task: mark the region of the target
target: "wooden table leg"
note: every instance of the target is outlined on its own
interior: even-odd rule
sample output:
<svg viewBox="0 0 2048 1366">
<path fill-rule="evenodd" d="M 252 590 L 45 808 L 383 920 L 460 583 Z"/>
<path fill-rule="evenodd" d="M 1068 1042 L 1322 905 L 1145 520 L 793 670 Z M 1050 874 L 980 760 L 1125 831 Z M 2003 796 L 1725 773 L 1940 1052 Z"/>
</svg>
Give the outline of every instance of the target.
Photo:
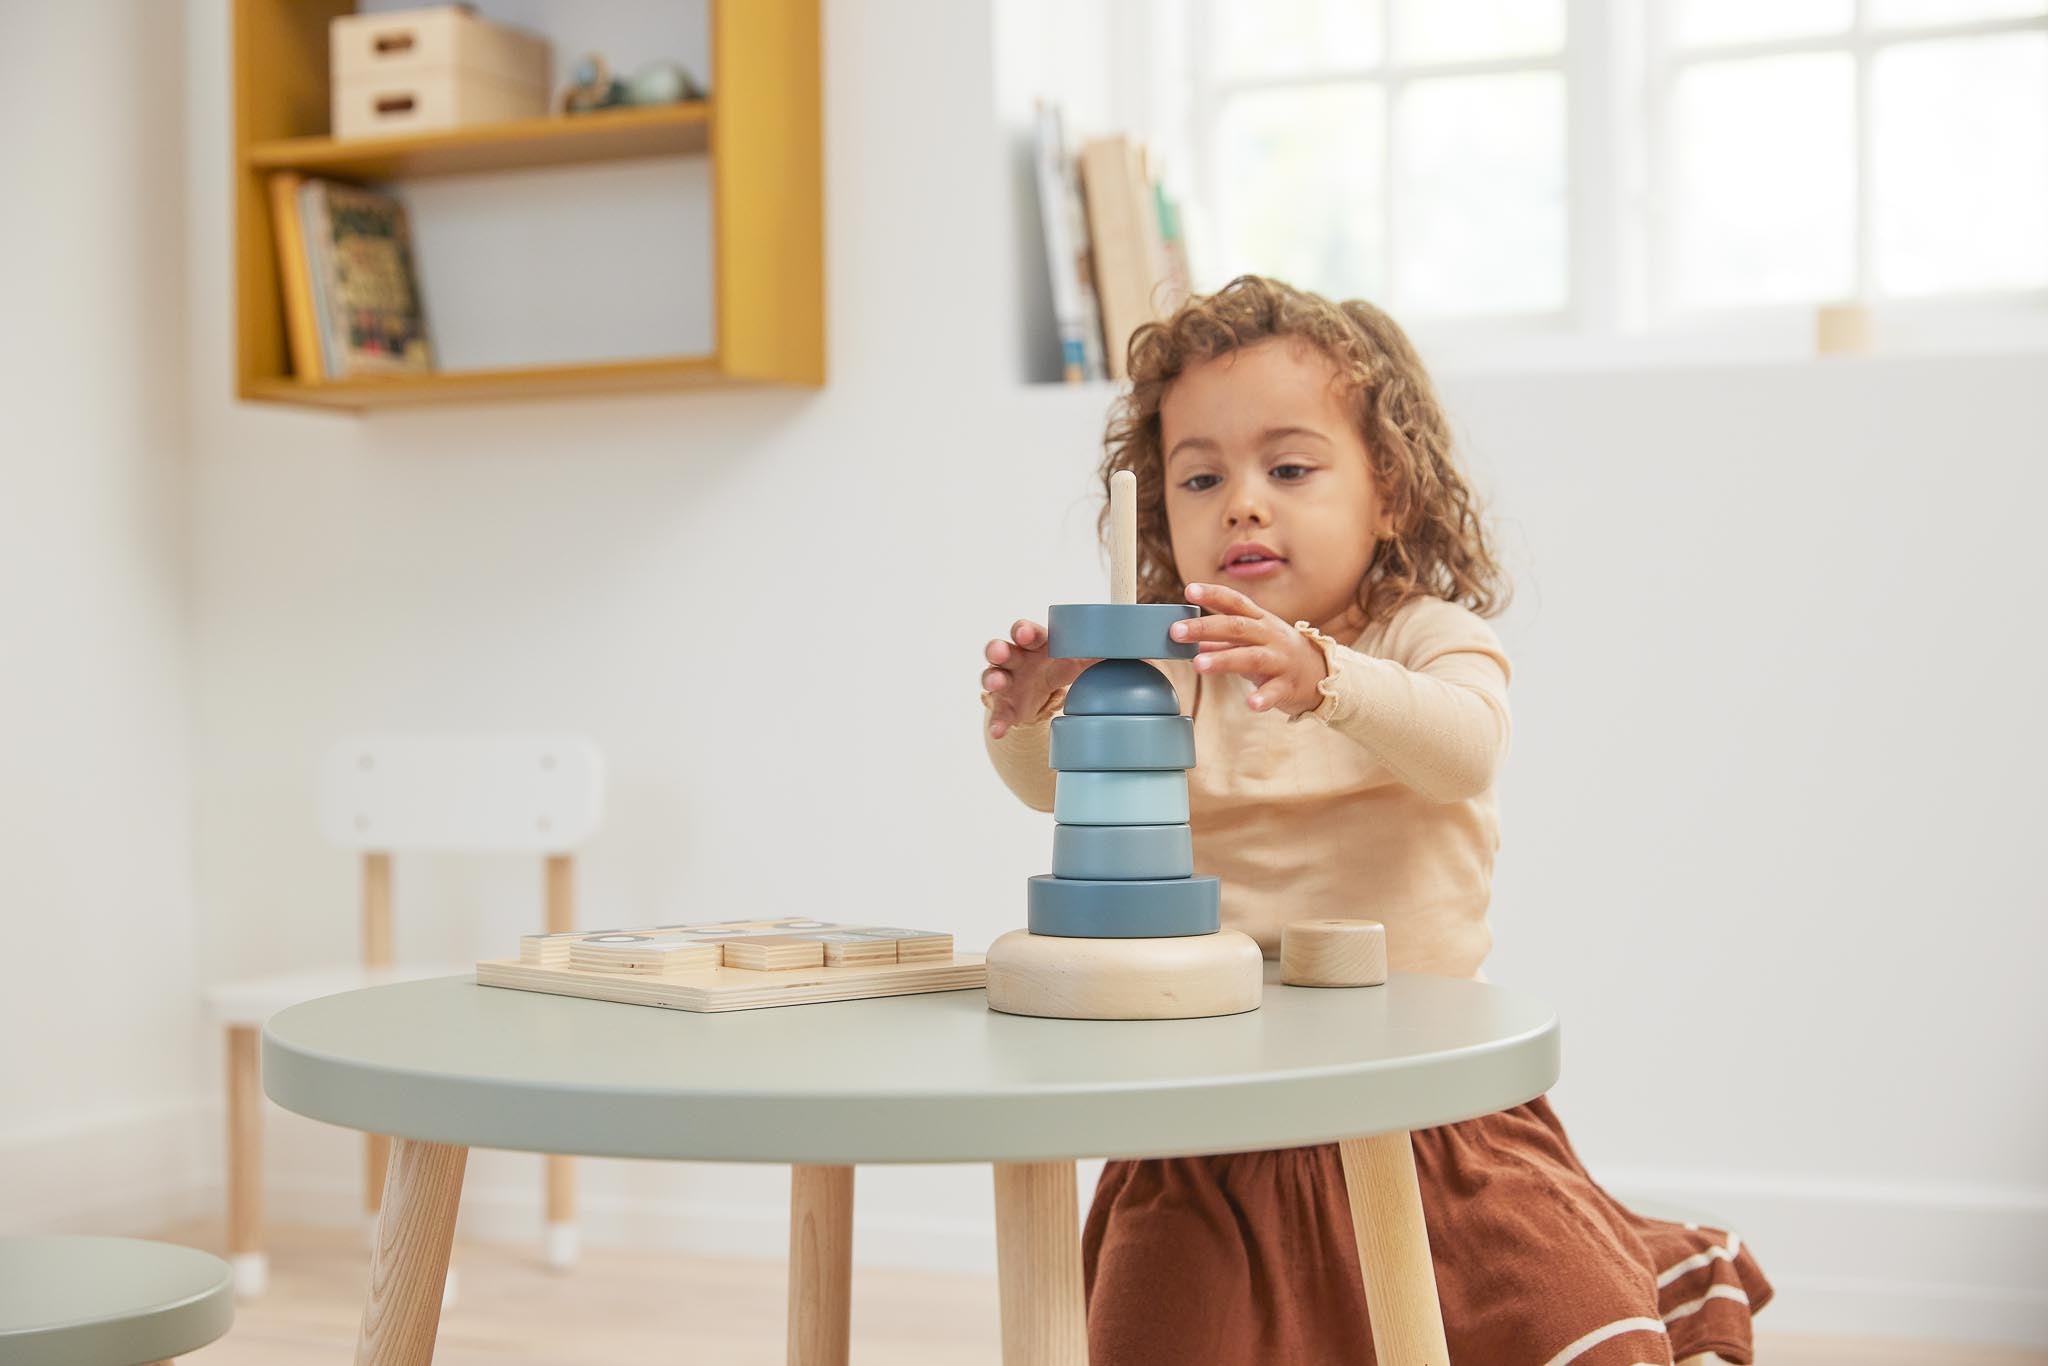
<svg viewBox="0 0 2048 1366">
<path fill-rule="evenodd" d="M 373 1249 L 370 1282 L 357 1345 L 356 1366 L 428 1366 L 433 1355 L 468 1148 L 401 1138 L 394 1143 Z"/>
<path fill-rule="evenodd" d="M 1409 1133 L 1402 1132 L 1342 1140 L 1340 1147 L 1376 1356 L 1382 1366 L 1448 1366 L 1449 1357 Z"/>
<path fill-rule="evenodd" d="M 792 1166 L 788 1302 L 787 1359 L 791 1366 L 848 1366 L 850 1335 L 850 1288 L 854 1168 L 850 1166 Z"/>
<path fill-rule="evenodd" d="M 994 1176 L 1003 1366 L 1087 1366 L 1087 1342 L 1075 1164 L 1069 1162 L 995 1163 Z"/>
<path fill-rule="evenodd" d="M 227 1029 L 228 1064 L 226 1093 L 228 1178 L 227 1195 L 228 1242 L 237 1295 L 260 1295 L 266 1286 L 268 1265 L 263 1240 L 262 1130 L 263 1094 L 260 1081 L 260 1033 L 254 1025 L 233 1025 Z"/>
</svg>

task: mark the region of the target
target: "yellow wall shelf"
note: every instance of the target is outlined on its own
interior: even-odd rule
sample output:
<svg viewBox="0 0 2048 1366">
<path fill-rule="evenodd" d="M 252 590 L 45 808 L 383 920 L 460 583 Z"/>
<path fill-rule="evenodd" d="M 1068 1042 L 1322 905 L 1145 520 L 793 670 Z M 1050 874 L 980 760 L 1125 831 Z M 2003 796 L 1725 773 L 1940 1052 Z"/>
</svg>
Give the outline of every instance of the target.
<svg viewBox="0 0 2048 1366">
<path fill-rule="evenodd" d="M 825 376 L 819 0 L 711 0 L 712 98 L 705 102 L 520 120 L 432 133 L 340 140 L 328 136 L 327 22 L 355 7 L 335 0 L 234 0 L 237 389 L 242 399 L 357 410 L 404 404 L 466 402 L 756 383 L 821 386 Z M 278 169 L 372 181 L 673 156 L 708 156 L 712 171 L 715 350 L 709 354 L 370 377 L 309 383 L 291 375 L 265 177 Z"/>
</svg>

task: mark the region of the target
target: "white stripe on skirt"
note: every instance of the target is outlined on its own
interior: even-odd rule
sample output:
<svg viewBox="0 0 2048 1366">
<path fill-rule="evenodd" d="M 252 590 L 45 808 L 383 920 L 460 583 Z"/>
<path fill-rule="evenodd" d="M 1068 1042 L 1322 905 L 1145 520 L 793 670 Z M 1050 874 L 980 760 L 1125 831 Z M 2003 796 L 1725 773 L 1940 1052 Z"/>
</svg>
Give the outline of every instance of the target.
<svg viewBox="0 0 2048 1366">
<path fill-rule="evenodd" d="M 1745 1290 L 1740 1285 L 1718 1284 L 1709 1288 L 1706 1293 L 1694 1300 L 1684 1303 L 1663 1315 L 1663 1320 L 1667 1324 L 1679 1318 L 1688 1316 L 1699 1311 L 1709 1301 L 1715 1299 L 1726 1299 L 1735 1301 L 1747 1306 L 1749 1301 Z"/>
<path fill-rule="evenodd" d="M 1702 1252 L 1681 1261 L 1660 1274 L 1656 1282 L 1657 1289 L 1661 1289 L 1688 1272 L 1716 1260 L 1734 1261 L 1740 1249 L 1740 1234 L 1730 1231 L 1726 1245 L 1713 1246 Z"/>
<path fill-rule="evenodd" d="M 1665 1326 L 1661 1320 L 1644 1317 L 1635 1317 L 1613 1322 L 1587 1333 L 1551 1358 L 1544 1366 L 1564 1366 L 1595 1346 L 1610 1339 L 1630 1332 L 1651 1331 L 1663 1335 Z"/>
</svg>

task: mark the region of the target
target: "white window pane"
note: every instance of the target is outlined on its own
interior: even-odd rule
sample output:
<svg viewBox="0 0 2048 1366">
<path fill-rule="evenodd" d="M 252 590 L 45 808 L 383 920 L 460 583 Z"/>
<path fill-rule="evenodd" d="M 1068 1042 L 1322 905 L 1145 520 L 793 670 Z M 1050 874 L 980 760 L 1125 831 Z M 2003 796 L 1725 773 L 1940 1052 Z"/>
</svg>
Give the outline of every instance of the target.
<svg viewBox="0 0 2048 1366">
<path fill-rule="evenodd" d="M 1670 142 L 1672 191 L 1667 207 L 1674 298 L 1682 306 L 1710 307 L 1837 298 L 1850 292 L 1853 282 L 1854 227 L 1853 70 L 1848 54 L 1824 53 L 1705 64 L 1682 71 L 1675 90 Z"/>
<path fill-rule="evenodd" d="M 2048 35 L 2037 32 L 1881 48 L 1872 66 L 1874 256 L 1878 285 L 1886 292 L 1910 294 L 2048 285 Z"/>
<path fill-rule="evenodd" d="M 1396 117 L 1394 304 L 1403 311 L 1432 316 L 1529 313 L 1561 309 L 1566 301 L 1564 82 L 1559 73 L 1534 73 L 1418 81 L 1404 89 Z"/>
<path fill-rule="evenodd" d="M 1406 62 L 1455 61 L 1550 54 L 1562 49 L 1565 30 L 1564 0 L 1396 0 L 1393 31 L 1397 59 Z"/>
<path fill-rule="evenodd" d="M 1680 46 L 1707 45 L 1846 32 L 1853 18 L 1854 0 L 1662 0 L 1670 4 L 1673 39 Z"/>
<path fill-rule="evenodd" d="M 1227 275 L 1250 271 L 1272 275 L 1304 288 L 1342 297 L 1385 297 L 1383 210 L 1384 97 L 1377 85 L 1306 87 L 1240 95 L 1225 100 L 1219 116 L 1217 192 L 1212 203 L 1223 239 L 1223 265 Z"/>
<path fill-rule="evenodd" d="M 1381 0 L 1215 0 L 1211 7 L 1212 41 L 1218 74 L 1227 79 L 1372 66 L 1383 58 Z"/>
<path fill-rule="evenodd" d="M 1873 24 L 1881 28 L 1956 23 L 1987 19 L 2038 15 L 2048 12 L 2048 0 L 1870 0 L 1870 17 Z"/>
</svg>

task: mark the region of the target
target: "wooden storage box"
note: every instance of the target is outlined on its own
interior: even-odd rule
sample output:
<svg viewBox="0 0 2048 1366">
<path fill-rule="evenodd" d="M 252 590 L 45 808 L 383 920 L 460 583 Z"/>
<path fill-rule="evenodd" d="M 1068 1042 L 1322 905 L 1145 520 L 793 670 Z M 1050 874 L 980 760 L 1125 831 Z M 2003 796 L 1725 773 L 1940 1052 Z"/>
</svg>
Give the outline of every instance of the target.
<svg viewBox="0 0 2048 1366">
<path fill-rule="evenodd" d="M 549 47 L 544 38 L 484 19 L 460 5 L 433 8 L 336 17 L 330 24 L 331 132 L 338 138 L 417 132 L 546 115 L 549 104 Z"/>
</svg>

